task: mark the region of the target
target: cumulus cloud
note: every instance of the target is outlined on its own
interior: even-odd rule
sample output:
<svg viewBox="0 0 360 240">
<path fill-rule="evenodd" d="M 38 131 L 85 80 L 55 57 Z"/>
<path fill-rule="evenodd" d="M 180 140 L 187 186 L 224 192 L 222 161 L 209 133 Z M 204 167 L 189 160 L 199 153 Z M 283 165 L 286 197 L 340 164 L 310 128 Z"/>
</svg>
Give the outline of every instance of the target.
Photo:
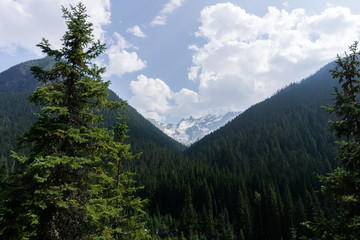
<svg viewBox="0 0 360 240">
<path fill-rule="evenodd" d="M 94 33 L 95 38 L 100 39 L 104 42 L 104 37 L 105 31 L 103 28 L 104 25 L 107 25 L 111 23 L 111 13 L 110 9 L 111 7 L 110 0 L 85 0 L 87 1 L 83 1 L 83 2 L 87 8 L 87 9 L 89 16 L 89 21 L 93 23 Z M 73 5 L 77 4 L 80 1 L 76 0 L 74 4 Z"/>
<path fill-rule="evenodd" d="M 106 76 L 116 75 L 120 77 L 124 74 L 138 71 L 146 67 L 146 62 L 140 59 L 135 51 L 128 51 L 128 49 L 135 48 L 130 43 L 126 41 L 124 37 L 123 37 L 118 33 L 114 33 L 114 37 L 115 41 L 110 44 L 110 48 L 107 51 L 108 58 L 109 62 L 108 62 Z"/>
<path fill-rule="evenodd" d="M 70 5 L 75 5 L 79 2 L 76 0 L 65 0 L 57 1 L 39 0 L 35 3 L 31 1 L 25 0 L 8 1 L 0 1 L 0 37 L 0 51 L 10 54 L 14 54 L 18 48 L 23 48 L 40 56 L 40 49 L 36 45 L 44 37 L 49 40 L 54 47 L 60 47 L 60 39 L 64 33 L 66 27 L 62 18 L 61 5 L 68 7 Z M 103 26 L 110 23 L 110 0 L 90 0 L 85 3 L 91 22 L 93 22 L 94 34 L 97 39 L 102 39 L 104 34 Z"/>
<path fill-rule="evenodd" d="M 219 112 L 244 110 L 250 106 L 272 95 L 279 89 L 292 82 L 299 81 L 313 73 L 327 63 L 335 58 L 337 53 L 342 53 L 355 40 L 359 39 L 360 27 L 360 15 L 352 14 L 349 9 L 342 7 L 330 6 L 319 14 L 313 15 L 308 14 L 304 9 L 297 9 L 290 11 L 282 10 L 270 6 L 267 13 L 261 17 L 248 13 L 239 6 L 229 3 L 222 3 L 204 8 L 201 13 L 200 24 L 196 36 L 202 39 L 203 45 L 193 45 L 189 47 L 193 52 L 192 64 L 188 70 L 188 78 L 198 84 L 197 92 L 187 89 L 182 89 L 177 92 L 172 91 L 162 80 L 148 78 L 142 75 L 137 80 L 132 82 L 131 86 L 134 96 L 130 101 L 132 105 L 140 109 L 145 116 L 155 116 L 159 121 L 168 115 L 179 116 L 199 115 L 210 112 Z"/>
<path fill-rule="evenodd" d="M 352 14 L 349 9 L 342 7 L 330 7 L 317 15 L 308 15 L 304 9 L 296 9 L 290 12 L 269 6 L 267 15 L 261 17 L 250 14 L 240 7 L 231 3 L 223 3 L 203 8 L 200 19 L 201 24 L 195 36 L 206 40 L 202 46 L 189 46 L 193 52 L 192 65 L 189 69 L 188 76 L 190 80 L 199 81 L 197 101 L 203 109 L 242 110 L 271 95 L 277 90 L 292 82 L 297 81 L 313 73 L 323 65 L 335 58 L 337 53 L 342 53 L 355 40 L 359 39 L 360 27 L 360 15 Z"/>
<path fill-rule="evenodd" d="M 165 82 L 157 78 L 149 78 L 144 75 L 140 75 L 137 77 L 137 81 L 131 81 L 130 87 L 134 95 L 129 101 L 131 105 L 135 107 L 138 111 L 144 115 L 144 116 L 153 118 L 157 120 L 163 120 L 159 114 L 153 114 L 158 113 L 163 114 L 170 109 L 170 101 L 173 97 L 173 93 Z"/>
<path fill-rule="evenodd" d="M 182 106 L 187 106 L 191 104 L 199 102 L 198 101 L 198 94 L 193 91 L 190 90 L 185 88 L 183 88 L 173 96 L 177 105 Z"/>
<path fill-rule="evenodd" d="M 146 36 L 143 31 L 142 31 L 138 25 L 135 25 L 135 26 L 128 28 L 127 31 L 128 32 L 132 34 L 137 37 L 143 38 L 147 37 Z"/>
<path fill-rule="evenodd" d="M 167 20 L 167 16 L 173 13 L 177 8 L 181 7 L 185 0 L 169 0 L 171 1 L 167 3 L 160 12 L 153 20 L 151 23 L 152 26 L 159 25 L 165 25 Z"/>
<path fill-rule="evenodd" d="M 183 88 L 178 92 L 173 92 L 167 84 L 162 80 L 158 78 L 150 78 L 144 75 L 139 75 L 136 80 L 130 82 L 130 87 L 134 96 L 128 102 L 133 106 L 142 114 L 146 117 L 154 119 L 160 121 L 164 121 L 166 115 L 181 116 L 185 116 L 193 113 L 194 109 L 190 107 L 198 101 L 198 97 L 196 93 L 188 89 Z"/>
</svg>

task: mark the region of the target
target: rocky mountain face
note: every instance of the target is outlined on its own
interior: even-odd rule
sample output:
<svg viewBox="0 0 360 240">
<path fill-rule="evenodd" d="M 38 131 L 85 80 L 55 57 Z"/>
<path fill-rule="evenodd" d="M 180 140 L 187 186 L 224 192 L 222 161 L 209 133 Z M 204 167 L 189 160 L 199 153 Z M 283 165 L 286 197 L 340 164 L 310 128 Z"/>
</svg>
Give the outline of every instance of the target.
<svg viewBox="0 0 360 240">
<path fill-rule="evenodd" d="M 220 128 L 240 114 L 240 112 L 229 112 L 228 114 L 222 115 L 209 114 L 199 118 L 192 117 L 180 120 L 178 124 L 172 124 L 162 123 L 153 119 L 149 119 L 153 124 L 169 136 L 181 143 L 182 143 L 188 146 L 204 137 L 206 135 Z"/>
</svg>

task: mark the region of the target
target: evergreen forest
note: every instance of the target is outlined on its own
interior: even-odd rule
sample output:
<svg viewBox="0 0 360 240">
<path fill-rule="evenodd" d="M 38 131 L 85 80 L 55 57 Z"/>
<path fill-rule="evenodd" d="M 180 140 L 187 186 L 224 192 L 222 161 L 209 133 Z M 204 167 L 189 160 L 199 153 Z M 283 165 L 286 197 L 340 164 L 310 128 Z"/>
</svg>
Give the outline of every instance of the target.
<svg viewBox="0 0 360 240">
<path fill-rule="evenodd" d="M 125 109 L 129 138 L 125 140 L 131 145 L 132 152 L 140 153 L 140 157 L 123 166 L 137 173 L 135 177 L 138 185 L 144 188 L 137 193 L 143 198 L 148 200 L 146 206 L 148 227 L 152 235 L 160 239 L 179 239 L 183 237 L 187 239 L 290 239 L 295 235 L 299 236 L 310 233 L 301 223 L 322 213 L 325 202 L 319 191 L 320 185 L 317 175 L 329 172 L 335 167 L 336 146 L 334 137 L 328 126 L 329 115 L 321 106 L 329 106 L 332 98 L 331 91 L 336 82 L 332 80 L 329 70 L 334 66 L 333 62 L 321 69 L 315 74 L 299 83 L 292 84 L 279 91 L 273 96 L 253 106 L 222 128 L 187 148 L 169 138 L 129 106 Z M 30 72 L 20 70 L 35 64 L 46 66 L 52 59 L 42 59 L 20 64 L 0 74 L 1 86 L 8 85 L 5 81 L 15 82 L 19 79 L 28 79 L 21 85 L 26 86 L 21 92 L 17 86 L 13 89 L 2 87 L 0 94 L 1 146 L 1 161 L 3 169 L 14 170 L 14 162 L 10 157 L 10 150 L 15 148 L 17 138 L 28 129 L 35 120 L 34 113 L 39 112 L 40 108 L 28 102 L 26 98 L 37 85 Z M 116 121 L 117 111 L 103 110 L 104 124 L 110 128 Z M 110 91 L 108 98 L 114 101 L 122 101 L 115 93 Z"/>
<path fill-rule="evenodd" d="M 332 215 L 331 202 L 321 192 L 321 183 L 319 176 L 331 172 L 338 166 L 336 158 L 339 147 L 336 143 L 336 139 L 328 123 L 329 119 L 336 122 L 338 118 L 321 107 L 332 105 L 334 99 L 333 88 L 339 84 L 329 70 L 336 68 L 336 63 L 330 63 L 312 75 L 298 83 L 293 83 L 280 90 L 271 97 L 254 105 L 220 129 L 210 134 L 187 148 L 164 134 L 138 113 L 135 109 L 128 105 L 123 109 L 107 109 L 105 103 L 94 115 L 103 117 L 103 123 L 82 124 L 96 128 L 101 125 L 105 129 L 112 131 L 116 125 L 125 134 L 127 128 L 127 137 L 121 134 L 114 136 L 124 151 L 131 147 L 129 161 L 122 161 L 120 172 L 128 174 L 133 190 L 125 189 L 135 195 L 130 200 L 143 199 L 140 204 L 145 211 L 140 213 L 145 225 L 135 225 L 136 229 L 147 232 L 136 236 L 132 239 L 238 239 L 242 240 L 315 239 L 332 239 L 331 237 L 315 238 L 314 231 L 305 223 L 318 221 Z M 42 111 L 40 106 L 27 100 L 37 87 L 46 88 L 46 82 L 37 82 L 30 67 L 37 66 L 42 69 L 37 76 L 39 77 L 54 66 L 59 67 L 56 54 L 50 51 L 50 57 L 22 63 L 0 73 L 0 156 L 2 184 L 13 173 L 20 169 L 19 156 L 26 151 L 18 147 L 19 138 L 37 122 Z M 124 101 L 111 90 L 107 90 L 108 94 L 105 101 L 120 104 Z M 104 229 L 97 229 L 94 239 L 108 239 Z M 105 183 L 104 188 L 111 194 L 110 186 Z M 18 157 L 14 159 L 12 150 L 17 150 Z M 43 42 L 43 50 L 48 51 L 46 42 Z M 6 229 L 1 225 L 0 231 L 3 235 Z M 19 235 L 18 239 L 29 239 Z M 119 124 L 119 114 L 123 117 Z M 105 214 L 94 210 L 96 214 Z M 65 12 L 71 17 L 71 13 Z M 127 126 L 122 125 L 125 121 Z"/>
</svg>

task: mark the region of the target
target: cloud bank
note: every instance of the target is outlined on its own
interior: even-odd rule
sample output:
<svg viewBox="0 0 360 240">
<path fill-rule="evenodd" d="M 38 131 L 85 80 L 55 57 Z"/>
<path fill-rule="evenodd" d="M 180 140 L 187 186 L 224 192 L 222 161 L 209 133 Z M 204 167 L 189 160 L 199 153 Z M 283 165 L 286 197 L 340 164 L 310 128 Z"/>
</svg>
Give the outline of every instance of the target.
<svg viewBox="0 0 360 240">
<path fill-rule="evenodd" d="M 250 14 L 240 7 L 231 3 L 221 3 L 204 8 L 201 12 L 200 23 L 196 36 L 205 42 L 199 46 L 194 45 L 189 47 L 193 53 L 191 66 L 188 73 L 189 79 L 199 84 L 196 92 L 186 89 L 174 93 L 162 80 L 148 80 L 162 87 L 154 88 L 151 94 L 157 97 L 166 94 L 158 103 L 162 106 L 160 110 L 147 101 L 141 101 L 142 96 L 136 91 L 141 87 L 145 90 L 145 84 L 139 79 L 131 84 L 134 96 L 129 102 L 136 107 L 140 106 L 143 114 L 152 113 L 156 112 L 161 119 L 167 114 L 175 116 L 195 115 L 200 112 L 243 110 L 273 94 L 277 90 L 292 82 L 299 81 L 313 73 L 325 64 L 334 59 L 337 53 L 343 53 L 353 41 L 359 39 L 360 27 L 360 15 L 352 14 L 348 8 L 340 7 L 329 7 L 318 15 L 308 15 L 304 9 L 296 9 L 292 11 L 281 10 L 274 7 L 269 7 L 267 14 L 261 17 Z"/>
<path fill-rule="evenodd" d="M 61 43 L 60 39 L 64 33 L 66 27 L 62 18 L 61 5 L 67 8 L 71 5 L 75 5 L 79 2 L 76 0 L 64 0 L 58 1 L 38 0 L 36 4 L 28 0 L 6 0 L 0 2 L 0 36 L 7 36 L 0 39 L 0 51 L 9 54 L 14 54 L 20 48 L 24 49 L 39 56 L 41 55 L 40 49 L 36 45 L 41 41 L 42 37 L 48 39 L 53 46 L 59 48 Z M 95 38 L 103 39 L 104 33 L 103 26 L 110 23 L 110 0 L 86 0 L 87 12 L 93 25 Z"/>
<path fill-rule="evenodd" d="M 74 6 L 78 4 L 78 0 L 63 0 L 59 1 L 37 0 L 37 4 L 33 4 L 28 0 L 6 0 L 0 2 L 0 36 L 7 36 L 0 39 L 0 51 L 9 54 L 15 55 L 18 49 L 27 51 L 41 57 L 41 49 L 36 46 L 43 37 L 49 40 L 50 44 L 55 48 L 61 48 L 61 38 L 66 30 L 66 26 L 62 18 L 61 5 L 69 9 L 72 4 Z M 107 52 L 108 62 L 105 64 L 107 68 L 107 75 L 114 75 L 121 76 L 126 73 L 141 70 L 146 66 L 146 62 L 140 59 L 135 51 L 130 49 L 135 48 L 130 44 L 119 34 L 115 33 L 109 38 L 105 38 L 104 26 L 111 23 L 110 0 L 88 0 L 84 2 L 89 16 L 89 21 L 93 23 L 93 33 L 95 39 L 99 39 L 103 42 L 107 42 L 108 49 Z M 128 30 L 139 37 L 145 37 L 138 25 Z"/>
</svg>

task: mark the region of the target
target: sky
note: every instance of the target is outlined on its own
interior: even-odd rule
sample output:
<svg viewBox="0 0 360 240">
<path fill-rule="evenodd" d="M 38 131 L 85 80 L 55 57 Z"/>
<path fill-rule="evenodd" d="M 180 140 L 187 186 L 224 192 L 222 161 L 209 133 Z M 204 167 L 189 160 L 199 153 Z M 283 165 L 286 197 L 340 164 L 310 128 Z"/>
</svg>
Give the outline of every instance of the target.
<svg viewBox="0 0 360 240">
<path fill-rule="evenodd" d="M 94 28 L 94 37 L 107 44 L 107 51 L 95 61 L 107 69 L 104 80 L 111 80 L 110 88 L 146 117 L 155 119 L 159 121 L 171 123 L 190 116 L 199 117 L 209 113 L 216 114 L 232 111 L 243 111 L 252 105 L 273 95 L 278 90 L 294 82 L 298 82 L 314 73 L 323 66 L 348 50 L 348 46 L 360 38 L 360 5 L 357 0 L 304 0 L 300 1 L 270 0 L 129 0 L 83 0 Z M 67 7 L 77 4 L 78 0 L 0 0 L 0 73 L 14 65 L 25 61 L 44 57 L 37 45 L 44 36 L 55 48 L 61 48 L 61 38 L 67 28 L 62 17 L 61 6 Z"/>
</svg>

